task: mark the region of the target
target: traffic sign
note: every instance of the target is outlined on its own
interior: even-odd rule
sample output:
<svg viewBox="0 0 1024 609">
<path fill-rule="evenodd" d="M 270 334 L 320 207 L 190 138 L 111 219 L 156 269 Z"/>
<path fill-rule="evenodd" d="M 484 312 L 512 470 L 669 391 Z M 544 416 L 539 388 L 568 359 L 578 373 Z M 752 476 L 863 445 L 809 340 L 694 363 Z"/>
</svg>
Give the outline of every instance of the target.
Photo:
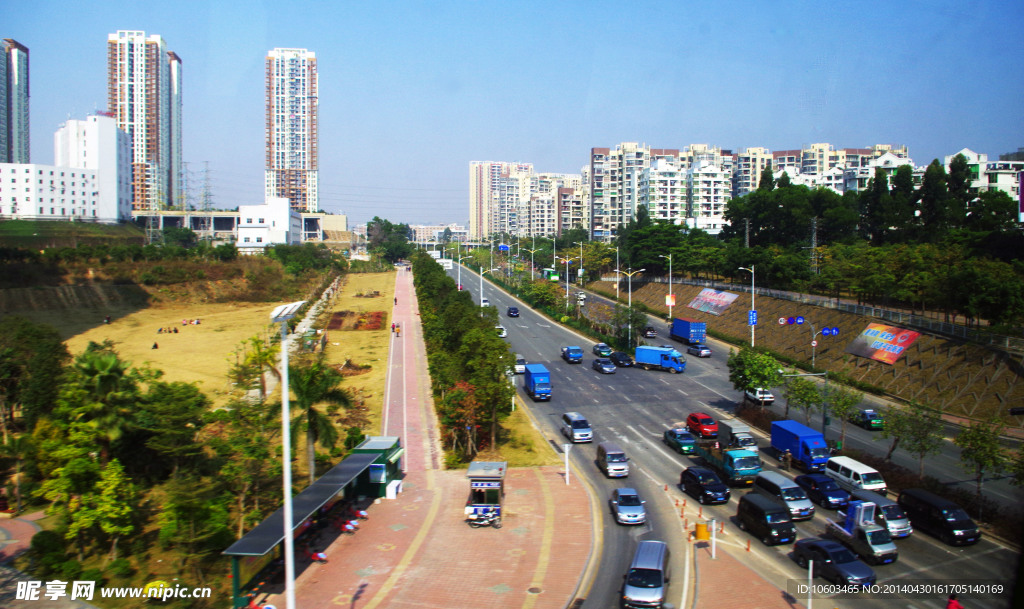
<svg viewBox="0 0 1024 609">
<path fill-rule="evenodd" d="M 831 328 L 826 327 L 822 329 L 821 334 L 824 336 L 830 336 L 831 334 Z"/>
<path fill-rule="evenodd" d="M 796 319 L 796 324 L 801 325 L 803 324 L 805 320 L 804 319 L 802 316 L 798 316 Z"/>
<path fill-rule="evenodd" d="M 816 340 L 812 340 L 811 345 L 812 347 L 816 347 L 817 345 L 818 344 Z"/>
<path fill-rule="evenodd" d="M 792 325 L 796 323 L 796 318 L 792 317 L 788 317 L 790 318 L 787 318 L 787 324 Z"/>
<path fill-rule="evenodd" d="M 782 317 L 781 316 L 778 320 L 778 323 L 781 325 L 785 325 L 786 323 L 786 318 Z"/>
<path fill-rule="evenodd" d="M 499 251 L 509 251 L 509 245 L 505 244 L 500 244 L 499 247 Z"/>
<path fill-rule="evenodd" d="M 757 326 L 757 310 L 749 310 L 748 313 L 748 325 L 753 326 Z"/>
</svg>

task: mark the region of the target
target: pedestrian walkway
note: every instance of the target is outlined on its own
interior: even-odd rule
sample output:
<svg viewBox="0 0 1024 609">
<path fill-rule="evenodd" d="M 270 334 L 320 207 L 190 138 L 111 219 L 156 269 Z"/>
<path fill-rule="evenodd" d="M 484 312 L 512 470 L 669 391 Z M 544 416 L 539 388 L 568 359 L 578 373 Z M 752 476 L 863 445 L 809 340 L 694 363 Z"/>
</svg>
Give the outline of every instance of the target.
<svg viewBox="0 0 1024 609">
<path fill-rule="evenodd" d="M 766 580 L 720 545 L 716 548 L 715 559 L 711 555 L 710 542 L 697 542 L 694 551 L 696 565 L 695 574 L 697 581 L 696 592 L 698 609 L 713 609 L 740 607 L 744 609 L 793 609 L 804 606 L 784 590 L 778 588 Z"/>
</svg>

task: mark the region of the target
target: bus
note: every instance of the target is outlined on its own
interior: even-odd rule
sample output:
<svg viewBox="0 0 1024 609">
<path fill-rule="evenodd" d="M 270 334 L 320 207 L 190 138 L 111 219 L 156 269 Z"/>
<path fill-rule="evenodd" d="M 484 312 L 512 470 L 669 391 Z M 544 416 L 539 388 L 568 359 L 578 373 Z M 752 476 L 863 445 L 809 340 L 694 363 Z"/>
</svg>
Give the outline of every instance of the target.
<svg viewBox="0 0 1024 609">
<path fill-rule="evenodd" d="M 543 276 L 547 278 L 551 281 L 559 281 L 560 277 L 558 271 L 553 268 L 544 268 L 543 271 Z"/>
</svg>

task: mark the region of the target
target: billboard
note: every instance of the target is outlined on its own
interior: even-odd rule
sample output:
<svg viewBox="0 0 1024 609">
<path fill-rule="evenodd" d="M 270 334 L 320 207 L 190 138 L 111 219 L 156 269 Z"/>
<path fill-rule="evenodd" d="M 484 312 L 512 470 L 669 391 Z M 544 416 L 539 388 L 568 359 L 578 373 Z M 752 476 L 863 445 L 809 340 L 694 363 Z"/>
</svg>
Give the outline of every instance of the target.
<svg viewBox="0 0 1024 609">
<path fill-rule="evenodd" d="M 702 312 L 710 313 L 716 315 L 721 315 L 740 295 L 732 293 L 716 290 L 709 288 L 704 288 L 689 304 L 688 306 Z"/>
<path fill-rule="evenodd" d="M 847 346 L 845 352 L 879 361 L 891 365 L 904 354 L 905 350 L 913 344 L 920 335 L 918 332 L 871 322 L 862 333 Z"/>
</svg>

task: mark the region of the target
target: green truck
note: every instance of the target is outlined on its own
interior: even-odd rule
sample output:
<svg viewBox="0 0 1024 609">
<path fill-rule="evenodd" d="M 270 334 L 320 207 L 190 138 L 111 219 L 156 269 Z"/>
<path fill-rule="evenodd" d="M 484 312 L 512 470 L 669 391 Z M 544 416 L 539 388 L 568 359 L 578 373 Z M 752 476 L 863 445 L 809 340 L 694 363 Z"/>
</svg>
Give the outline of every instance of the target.
<svg viewBox="0 0 1024 609">
<path fill-rule="evenodd" d="M 697 442 L 692 454 L 702 458 L 709 467 L 719 473 L 725 483 L 731 486 L 750 486 L 762 470 L 760 457 L 756 451 L 738 448 L 722 450 L 714 440 L 709 442 Z"/>
</svg>

